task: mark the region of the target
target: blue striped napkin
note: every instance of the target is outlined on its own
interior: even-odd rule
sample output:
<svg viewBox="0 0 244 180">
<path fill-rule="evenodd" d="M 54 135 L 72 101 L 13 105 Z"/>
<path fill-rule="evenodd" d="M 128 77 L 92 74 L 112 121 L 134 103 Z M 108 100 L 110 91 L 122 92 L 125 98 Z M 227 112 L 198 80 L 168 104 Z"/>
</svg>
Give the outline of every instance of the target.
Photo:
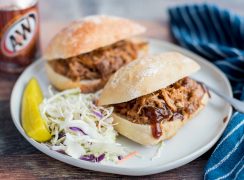
<svg viewBox="0 0 244 180">
<path fill-rule="evenodd" d="M 209 4 L 199 4 L 197 5 L 188 5 L 171 8 L 169 10 L 170 26 L 173 35 L 180 45 L 204 57 L 212 62 L 222 70 L 230 80 L 235 97 L 244 100 L 244 18 L 236 15 L 228 11 Z M 204 179 L 240 179 L 244 180 L 244 114 L 235 112 L 211 156 L 204 170 Z"/>
</svg>

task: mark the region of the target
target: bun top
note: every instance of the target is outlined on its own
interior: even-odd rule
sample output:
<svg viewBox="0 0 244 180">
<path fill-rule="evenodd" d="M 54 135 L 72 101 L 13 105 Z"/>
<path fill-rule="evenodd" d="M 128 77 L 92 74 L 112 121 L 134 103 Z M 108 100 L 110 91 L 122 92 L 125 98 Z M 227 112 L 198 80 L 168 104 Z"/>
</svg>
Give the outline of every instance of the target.
<svg viewBox="0 0 244 180">
<path fill-rule="evenodd" d="M 101 94 L 99 101 L 99 105 L 104 105 L 115 104 L 129 101 L 144 95 L 149 94 L 160 89 L 165 88 L 170 85 L 183 78 L 195 72 L 201 68 L 196 62 L 189 58 L 179 53 L 175 52 L 168 52 L 157 55 L 144 57 L 145 58 L 135 60 L 119 69 L 109 80 Z"/>
<path fill-rule="evenodd" d="M 52 39 L 44 53 L 44 59 L 48 60 L 63 59 L 67 58 L 92 51 L 95 49 L 109 45 L 121 40 L 143 33 L 146 29 L 142 26 L 138 24 L 133 21 L 126 19 L 117 17 L 100 15 L 95 15 L 93 16 L 89 16 L 81 20 L 75 21 L 62 30 Z"/>
</svg>

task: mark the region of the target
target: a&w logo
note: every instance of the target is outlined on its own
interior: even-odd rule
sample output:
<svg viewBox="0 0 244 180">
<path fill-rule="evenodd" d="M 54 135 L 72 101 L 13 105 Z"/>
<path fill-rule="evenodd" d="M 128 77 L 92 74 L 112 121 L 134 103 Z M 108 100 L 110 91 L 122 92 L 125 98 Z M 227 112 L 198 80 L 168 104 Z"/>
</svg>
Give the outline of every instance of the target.
<svg viewBox="0 0 244 180">
<path fill-rule="evenodd" d="M 23 16 L 19 19 L 7 29 L 4 34 L 1 43 L 1 48 L 4 54 L 8 56 L 13 56 L 17 55 L 20 51 L 25 49 L 29 44 L 35 35 L 36 30 L 37 26 L 37 14 L 34 12 L 30 12 Z"/>
</svg>

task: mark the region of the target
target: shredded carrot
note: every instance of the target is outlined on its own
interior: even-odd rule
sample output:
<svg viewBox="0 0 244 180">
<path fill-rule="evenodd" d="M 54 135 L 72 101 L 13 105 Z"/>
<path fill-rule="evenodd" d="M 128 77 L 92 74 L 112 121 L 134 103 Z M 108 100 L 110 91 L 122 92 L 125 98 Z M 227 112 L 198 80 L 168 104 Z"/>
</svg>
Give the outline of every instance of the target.
<svg viewBox="0 0 244 180">
<path fill-rule="evenodd" d="M 117 164 L 120 164 L 129 159 L 138 154 L 138 152 L 136 151 L 134 151 L 128 154 L 128 155 L 124 157 L 120 160 L 117 161 Z"/>
</svg>

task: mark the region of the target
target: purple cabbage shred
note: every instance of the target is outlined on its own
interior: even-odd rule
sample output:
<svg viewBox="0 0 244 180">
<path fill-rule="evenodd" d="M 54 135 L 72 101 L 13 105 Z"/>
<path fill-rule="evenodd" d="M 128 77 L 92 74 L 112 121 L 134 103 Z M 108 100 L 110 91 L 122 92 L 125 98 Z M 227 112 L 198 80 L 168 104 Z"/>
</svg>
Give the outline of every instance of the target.
<svg viewBox="0 0 244 180">
<path fill-rule="evenodd" d="M 118 160 L 122 160 L 123 157 L 122 156 L 118 156 Z"/>
<path fill-rule="evenodd" d="M 98 162 L 99 162 L 103 160 L 105 158 L 105 154 L 104 153 L 102 154 L 97 157 L 96 156 L 92 154 L 88 155 L 85 155 L 79 158 L 82 160 L 88 161 L 91 162 L 95 162 L 93 163 Z M 66 155 L 67 155 L 64 150 L 56 150 L 56 152 Z M 118 157 L 119 159 L 119 156 Z"/>
<path fill-rule="evenodd" d="M 88 161 L 91 162 L 96 162 L 96 157 L 92 154 L 90 155 L 85 155 L 80 158 L 82 160 Z"/>
<path fill-rule="evenodd" d="M 102 113 L 95 111 L 93 111 L 96 116 L 100 118 L 104 118 L 103 117 Z"/>
<path fill-rule="evenodd" d="M 69 127 L 70 130 L 71 128 L 71 130 L 80 132 L 85 135 L 87 135 L 84 131 L 77 127 Z"/>
<path fill-rule="evenodd" d="M 97 157 L 96 157 L 92 154 L 88 155 L 85 155 L 80 158 L 82 160 L 88 161 L 91 162 L 98 162 L 102 161 L 105 157 L 105 154 L 102 154 Z"/>
<path fill-rule="evenodd" d="M 101 161 L 105 158 L 105 154 L 104 153 L 102 154 L 96 158 L 96 162 L 100 162 Z"/>
<path fill-rule="evenodd" d="M 63 150 L 56 150 L 56 152 L 66 155 L 65 151 Z"/>
<path fill-rule="evenodd" d="M 64 137 L 65 135 L 65 133 L 64 132 L 60 132 L 58 135 L 58 139 L 60 139 Z"/>
</svg>

